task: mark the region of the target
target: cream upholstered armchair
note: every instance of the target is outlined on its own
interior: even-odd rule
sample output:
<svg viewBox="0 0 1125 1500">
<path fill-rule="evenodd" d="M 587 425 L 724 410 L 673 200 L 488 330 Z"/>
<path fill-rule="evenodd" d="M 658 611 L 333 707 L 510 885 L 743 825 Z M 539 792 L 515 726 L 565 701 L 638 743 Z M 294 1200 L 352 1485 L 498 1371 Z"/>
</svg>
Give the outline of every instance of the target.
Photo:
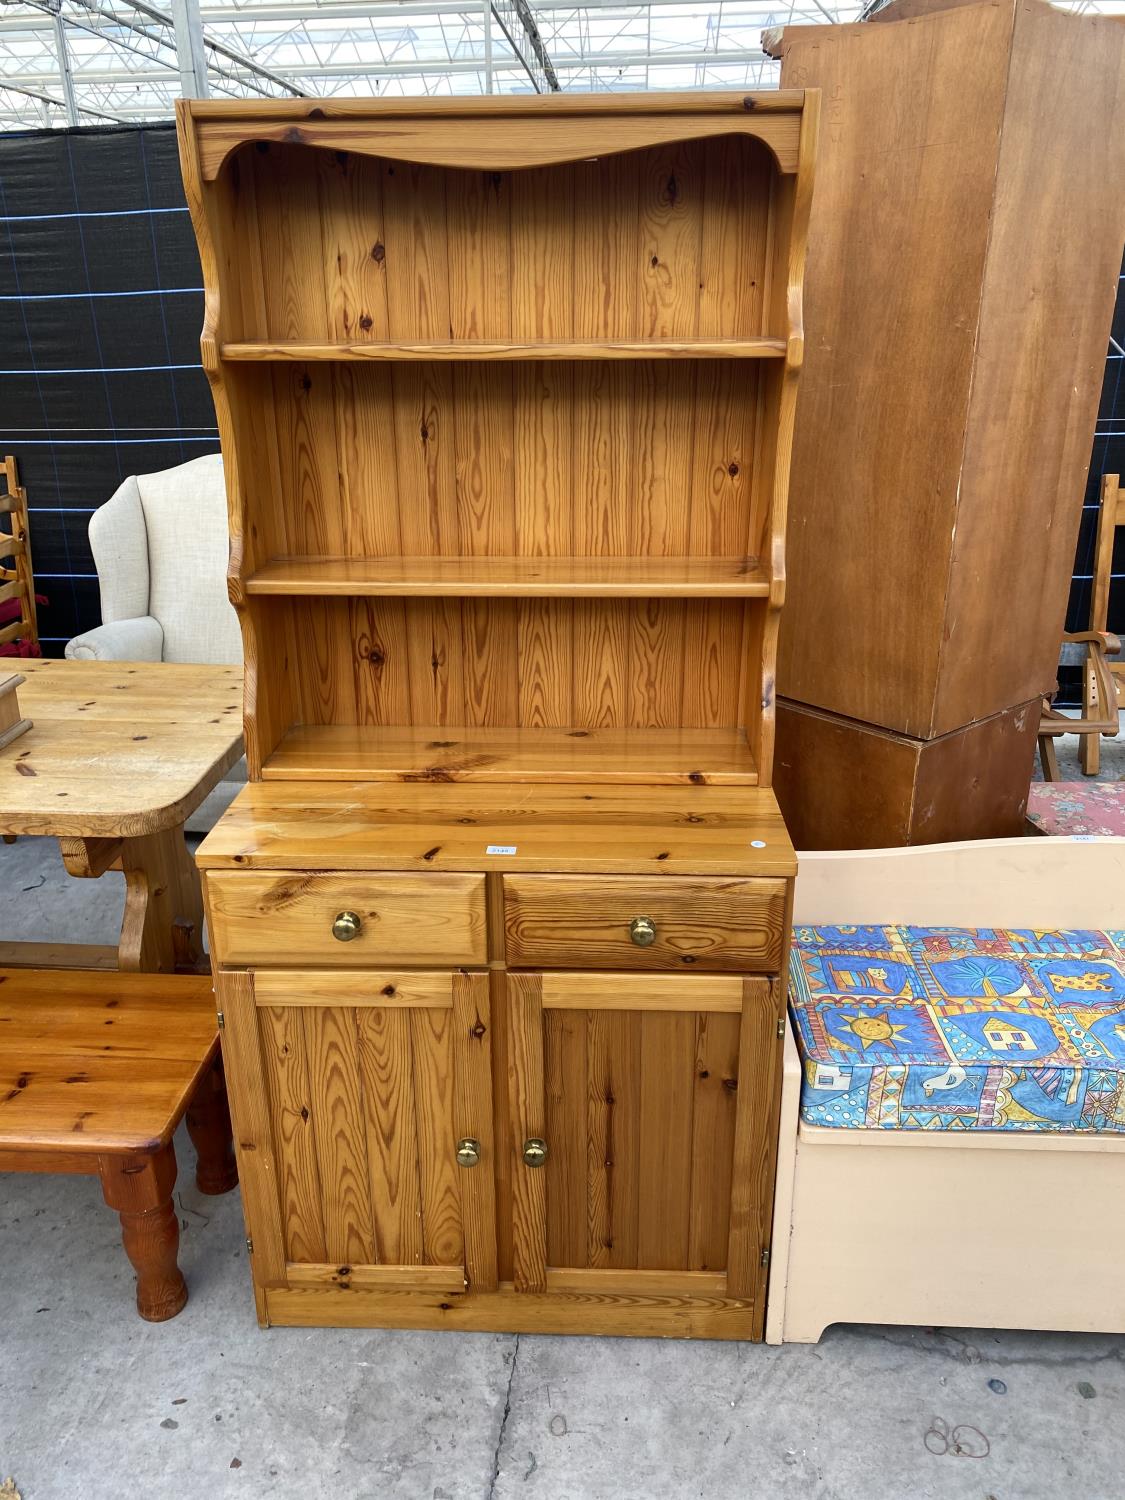
<svg viewBox="0 0 1125 1500">
<path fill-rule="evenodd" d="M 221 456 L 212 454 L 155 474 L 128 477 L 90 520 L 89 535 L 100 586 L 102 625 L 73 638 L 65 648 L 66 658 L 232 664 L 243 660 L 238 619 L 226 595 L 228 540 L 226 503 Z"/>
<path fill-rule="evenodd" d="M 89 534 L 100 587 L 102 624 L 70 640 L 65 649 L 66 658 L 82 660 L 233 664 L 242 662 L 241 630 L 226 591 L 228 540 L 226 501 L 221 456 L 212 454 L 154 474 L 130 476 L 90 519 Z M 245 779 L 244 761 L 234 768 L 189 821 L 192 832 L 208 829 Z"/>
</svg>

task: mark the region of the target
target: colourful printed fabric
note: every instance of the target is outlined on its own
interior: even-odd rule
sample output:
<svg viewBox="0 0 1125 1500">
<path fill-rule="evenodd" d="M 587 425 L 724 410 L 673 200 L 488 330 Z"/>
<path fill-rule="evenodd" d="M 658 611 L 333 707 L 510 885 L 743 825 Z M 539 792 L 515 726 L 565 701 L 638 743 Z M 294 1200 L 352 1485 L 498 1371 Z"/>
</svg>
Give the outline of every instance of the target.
<svg viewBox="0 0 1125 1500">
<path fill-rule="evenodd" d="M 809 1125 L 891 1129 L 1125 1132 L 1125 930 L 1108 932 L 877 926 L 796 928 L 791 963 L 789 1002 L 803 1064 L 801 1116 Z"/>
</svg>

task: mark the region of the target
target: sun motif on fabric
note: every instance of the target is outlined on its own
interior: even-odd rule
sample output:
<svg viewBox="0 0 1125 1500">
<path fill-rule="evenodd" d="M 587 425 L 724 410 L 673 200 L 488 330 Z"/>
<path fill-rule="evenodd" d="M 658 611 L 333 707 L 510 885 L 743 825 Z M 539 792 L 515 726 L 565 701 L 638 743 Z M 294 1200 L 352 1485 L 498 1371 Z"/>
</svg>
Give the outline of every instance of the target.
<svg viewBox="0 0 1125 1500">
<path fill-rule="evenodd" d="M 905 1025 L 891 1023 L 888 1009 L 881 1014 L 864 1014 L 848 1017 L 844 1024 L 860 1042 L 864 1052 L 869 1046 L 882 1044 L 895 1047 L 898 1035 L 906 1029 Z"/>
</svg>

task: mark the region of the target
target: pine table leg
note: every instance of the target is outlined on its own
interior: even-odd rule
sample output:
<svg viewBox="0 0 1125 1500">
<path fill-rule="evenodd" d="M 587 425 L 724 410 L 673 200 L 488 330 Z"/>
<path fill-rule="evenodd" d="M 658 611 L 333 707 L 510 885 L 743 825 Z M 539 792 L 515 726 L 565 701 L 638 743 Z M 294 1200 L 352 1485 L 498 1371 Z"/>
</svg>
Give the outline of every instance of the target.
<svg viewBox="0 0 1125 1500">
<path fill-rule="evenodd" d="M 233 1146 L 232 1128 L 221 1061 L 217 1061 L 201 1080 L 187 1111 L 187 1127 L 197 1154 L 196 1185 L 201 1193 L 211 1195 L 225 1194 L 237 1185 L 238 1178 Z"/>
<path fill-rule="evenodd" d="M 178 1265 L 179 1226 L 172 1199 L 177 1172 L 174 1148 L 169 1144 L 150 1157 L 104 1156 L 98 1164 L 105 1202 L 119 1213 L 124 1248 L 137 1274 L 136 1299 L 138 1312 L 146 1321 L 161 1322 L 178 1315 L 188 1300 L 187 1286 Z"/>
<path fill-rule="evenodd" d="M 199 875 L 186 850 L 183 824 L 160 832 L 123 840 L 120 864 L 126 879 L 126 899 L 119 953 L 119 966 L 123 971 L 172 972 L 187 959 L 193 966 L 202 960 L 203 907 Z M 184 950 L 182 925 L 177 935 L 177 924 L 186 924 L 192 929 L 187 954 Z"/>
</svg>

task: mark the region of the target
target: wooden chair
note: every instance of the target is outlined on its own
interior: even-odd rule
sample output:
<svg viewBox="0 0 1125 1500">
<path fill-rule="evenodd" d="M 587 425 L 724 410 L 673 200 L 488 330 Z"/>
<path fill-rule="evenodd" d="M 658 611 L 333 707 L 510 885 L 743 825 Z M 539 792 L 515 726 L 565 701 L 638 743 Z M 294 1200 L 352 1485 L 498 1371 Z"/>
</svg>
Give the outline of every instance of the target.
<svg viewBox="0 0 1125 1500">
<path fill-rule="evenodd" d="M 187 1288 L 178 1265 L 179 1224 L 172 1197 L 178 1171 L 172 1137 L 184 1113 L 198 1158 L 196 1185 L 203 1194 L 225 1193 L 237 1182 L 210 977 L 112 972 L 0 969 L 0 1170 L 98 1175 L 106 1203 L 119 1213 L 125 1250 L 137 1273 L 136 1302 L 141 1318 L 160 1322 L 175 1316 L 187 1302 Z"/>
<path fill-rule="evenodd" d="M 0 562 L 8 564 L 0 566 L 0 604 L 9 600 L 18 601 L 20 615 L 0 629 L 0 647 L 16 641 L 33 648 L 28 654 L 40 655 L 35 594 L 30 544 L 26 491 L 20 484 L 16 457 L 8 454 L 0 465 L 0 472 L 5 478 L 5 492 L 0 495 L 0 516 L 7 515 L 10 519 L 6 528 L 0 523 Z"/>
<path fill-rule="evenodd" d="M 1102 735 L 1109 737 L 1117 735 L 1119 725 L 1117 690 L 1108 657 L 1121 651 L 1121 643 L 1117 637 L 1107 632 L 1091 631 L 1063 635 L 1059 659 L 1060 665 L 1081 665 L 1086 679 L 1094 685 L 1086 690 L 1082 714 L 1077 717 L 1064 716 L 1049 699 L 1044 699 L 1038 733 L 1038 743 L 1044 781 L 1059 781 L 1060 775 L 1053 739 L 1062 734 L 1078 735 L 1083 746 Z"/>
<path fill-rule="evenodd" d="M 1119 475 L 1107 474 L 1102 477 L 1100 509 L 1096 534 L 1089 629 L 1101 633 L 1107 630 L 1109 597 L 1116 527 L 1125 526 L 1125 494 L 1121 489 Z M 1084 675 L 1084 717 L 1097 718 L 1103 702 L 1111 712 L 1101 712 L 1101 717 L 1108 718 L 1125 703 L 1125 662 L 1109 663 L 1111 695 L 1103 699 L 1098 694 L 1106 689 L 1106 683 L 1099 680 L 1092 663 L 1087 665 Z M 1100 735 L 1088 734 L 1081 739 L 1079 751 L 1081 768 L 1086 775 L 1096 775 L 1100 769 Z"/>
</svg>

